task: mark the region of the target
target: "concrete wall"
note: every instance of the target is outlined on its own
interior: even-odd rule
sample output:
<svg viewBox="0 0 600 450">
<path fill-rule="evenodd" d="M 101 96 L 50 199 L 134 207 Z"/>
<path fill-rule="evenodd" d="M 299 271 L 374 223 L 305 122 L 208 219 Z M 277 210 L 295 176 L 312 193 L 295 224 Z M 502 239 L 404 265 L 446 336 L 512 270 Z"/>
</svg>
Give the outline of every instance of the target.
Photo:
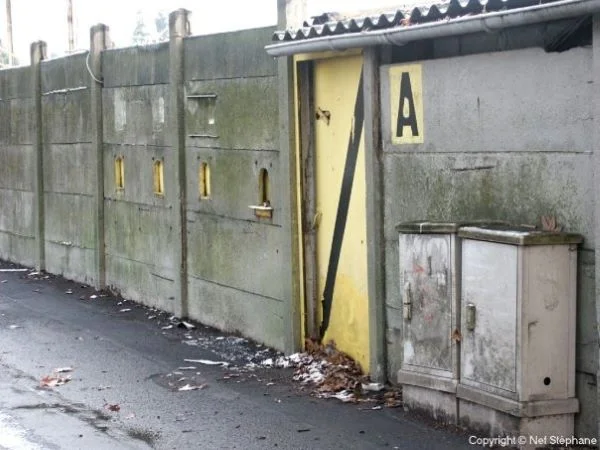
<svg viewBox="0 0 600 450">
<path fill-rule="evenodd" d="M 264 52 L 263 45 L 271 38 L 271 28 L 190 38 L 185 41 L 185 55 L 195 55 L 185 60 L 186 125 L 188 250 L 190 315 L 218 328 L 239 332 L 256 339 L 263 340 L 278 348 L 283 348 L 285 332 L 283 320 L 283 286 L 281 280 L 284 262 L 280 251 L 283 241 L 280 187 L 285 180 L 280 178 L 277 79 L 276 61 Z M 257 218 L 248 206 L 259 204 L 259 175 L 262 168 L 268 170 L 271 186 L 271 204 L 274 209 L 272 219 Z M 201 198 L 199 187 L 199 167 L 204 162 L 210 166 L 211 194 L 209 198 Z"/>
<path fill-rule="evenodd" d="M 147 46 L 102 51 L 101 92 L 103 125 L 101 135 L 104 175 L 104 216 L 102 221 L 95 201 L 97 167 L 93 137 L 91 81 L 88 52 L 41 62 L 41 122 L 43 158 L 45 269 L 82 282 L 98 283 L 97 234 L 101 226 L 105 231 L 106 285 L 128 298 L 172 312 L 181 310 L 176 286 L 181 252 L 177 216 L 180 210 L 177 173 L 178 156 L 171 129 L 177 111 L 173 111 L 170 43 Z M 278 283 L 284 263 L 280 250 L 282 244 L 281 183 L 288 181 L 279 176 L 279 148 L 277 73 L 276 61 L 265 54 L 264 46 L 270 41 L 273 29 L 267 28 L 184 39 L 184 110 L 187 194 L 187 254 L 189 287 L 188 306 L 189 317 L 229 331 L 235 331 L 277 348 L 283 348 L 285 329 L 283 321 L 283 285 Z M 36 122 L 34 66 L 0 71 L 0 139 L 0 258 L 36 266 Z M 269 173 L 273 219 L 258 218 L 248 206 L 259 204 L 259 173 L 264 167 Z M 202 161 L 210 164 L 211 196 L 202 199 L 199 192 L 199 168 Z M 164 161 L 164 194 L 158 196 L 153 189 L 153 165 L 156 160 Z M 124 160 L 124 188 L 116 187 L 115 158 Z M 193 96 L 199 94 L 215 94 L 212 101 Z"/>
<path fill-rule="evenodd" d="M 35 257 L 34 204 L 34 179 L 35 173 L 33 125 L 30 112 L 33 108 L 31 71 L 29 67 L 0 70 L 0 115 L 2 126 L 0 126 L 0 184 L 0 202 L 2 214 L 0 214 L 0 258 L 19 261 L 33 266 Z"/>
<path fill-rule="evenodd" d="M 577 392 L 581 405 L 581 413 L 577 416 L 576 435 L 595 436 L 597 420 L 596 405 L 597 341 L 594 269 L 594 219 L 592 145 L 593 112 L 592 107 L 592 49 L 577 48 L 561 53 L 546 53 L 540 49 L 528 49 L 415 62 L 422 65 L 424 144 L 393 145 L 390 140 L 390 94 L 386 65 L 382 69 L 382 119 L 384 154 L 385 217 L 388 366 L 389 378 L 394 379 L 401 360 L 402 309 L 398 279 L 398 238 L 394 226 L 399 222 L 413 220 L 432 220 L 497 219 L 526 224 L 539 224 L 541 215 L 554 215 L 565 230 L 584 234 L 585 241 L 579 253 L 579 289 L 577 303 Z"/>
<path fill-rule="evenodd" d="M 173 312 L 175 308 L 174 280 L 176 273 L 174 218 L 178 203 L 174 189 L 176 181 L 174 177 L 175 154 L 168 140 L 167 123 L 170 114 L 169 79 L 169 44 L 160 44 L 153 46 L 108 50 L 103 55 L 104 86 L 103 91 L 104 131 L 106 267 L 106 283 L 119 290 L 125 297 Z M 164 195 L 155 195 L 153 188 L 153 163 L 157 158 L 164 160 Z M 114 164 L 117 157 L 124 159 L 124 189 L 117 189 Z"/>
<path fill-rule="evenodd" d="M 87 53 L 41 62 L 42 119 L 45 213 L 45 236 L 46 268 L 49 272 L 61 274 L 69 278 L 92 283 L 95 251 L 93 197 L 93 173 L 94 161 L 90 143 L 91 137 L 89 77 L 85 63 Z"/>
</svg>

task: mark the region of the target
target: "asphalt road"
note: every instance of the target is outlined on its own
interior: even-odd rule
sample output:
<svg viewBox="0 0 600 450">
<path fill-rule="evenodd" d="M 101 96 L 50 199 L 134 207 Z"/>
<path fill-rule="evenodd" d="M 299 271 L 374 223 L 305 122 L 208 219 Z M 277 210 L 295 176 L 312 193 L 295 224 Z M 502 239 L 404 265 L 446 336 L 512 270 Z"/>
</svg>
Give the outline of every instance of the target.
<svg viewBox="0 0 600 450">
<path fill-rule="evenodd" d="M 260 351 L 264 357 L 271 355 L 270 351 L 253 343 L 200 326 L 192 331 L 173 326 L 169 315 L 114 297 L 100 295 L 91 288 L 56 277 L 45 278 L 46 274 L 30 275 L 26 272 L 0 272 L 0 449 L 88 449 L 259 449 L 270 448 L 293 449 L 452 449 L 471 448 L 464 433 L 440 427 L 415 417 L 399 408 L 372 410 L 369 404 L 346 404 L 334 399 L 318 399 L 309 395 L 309 390 L 292 381 L 292 369 L 234 370 Z M 40 380 L 58 368 L 71 367 L 71 381 L 52 388 L 40 388 Z M 228 361 L 229 367 L 189 363 L 185 359 Z M 178 391 L 184 385 L 203 388 L 196 390 Z M 0 262 L 1 269 L 18 267 Z"/>
</svg>

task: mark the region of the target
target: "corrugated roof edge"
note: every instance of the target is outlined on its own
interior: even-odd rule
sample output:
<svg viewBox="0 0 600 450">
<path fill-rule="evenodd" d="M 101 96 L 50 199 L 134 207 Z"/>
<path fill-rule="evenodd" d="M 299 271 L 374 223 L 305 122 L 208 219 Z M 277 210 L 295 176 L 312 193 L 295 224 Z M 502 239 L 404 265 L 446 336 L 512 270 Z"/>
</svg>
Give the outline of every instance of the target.
<svg viewBox="0 0 600 450">
<path fill-rule="evenodd" d="M 556 2 L 557 0 L 452 0 L 448 3 L 429 5 L 406 10 L 397 9 L 391 12 L 385 12 L 375 15 L 368 15 L 357 17 L 345 16 L 339 13 L 325 13 L 321 15 L 312 17 L 310 22 L 305 21 L 302 28 L 294 30 L 279 30 L 274 32 L 273 41 L 280 42 L 303 40 L 327 36 L 365 32 L 382 29 L 420 24 L 466 16 L 519 8 Z"/>
<path fill-rule="evenodd" d="M 301 53 L 310 53 L 326 51 L 341 51 L 353 48 L 361 48 L 385 44 L 404 45 L 413 41 L 442 38 L 480 32 L 496 32 L 504 29 L 572 18 L 584 18 L 590 15 L 600 13 L 600 0 L 560 0 L 540 2 L 525 2 L 518 0 L 506 0 L 504 4 L 517 5 L 521 6 L 476 14 L 470 14 L 431 22 L 417 23 L 408 25 L 366 30 L 356 33 L 343 33 L 335 35 L 320 35 L 313 38 L 274 42 L 264 47 L 268 54 L 275 57 L 286 56 Z"/>
</svg>

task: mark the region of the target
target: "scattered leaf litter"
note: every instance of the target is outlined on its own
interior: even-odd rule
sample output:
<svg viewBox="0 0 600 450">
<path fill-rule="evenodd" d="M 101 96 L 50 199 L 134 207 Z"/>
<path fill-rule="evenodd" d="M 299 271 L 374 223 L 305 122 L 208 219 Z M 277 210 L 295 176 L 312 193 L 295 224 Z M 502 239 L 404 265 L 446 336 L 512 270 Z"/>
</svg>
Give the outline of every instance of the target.
<svg viewBox="0 0 600 450">
<path fill-rule="evenodd" d="M 104 405 L 105 409 L 106 409 L 112 412 L 119 412 L 121 408 L 119 404 L 110 404 L 108 403 Z"/>
</svg>

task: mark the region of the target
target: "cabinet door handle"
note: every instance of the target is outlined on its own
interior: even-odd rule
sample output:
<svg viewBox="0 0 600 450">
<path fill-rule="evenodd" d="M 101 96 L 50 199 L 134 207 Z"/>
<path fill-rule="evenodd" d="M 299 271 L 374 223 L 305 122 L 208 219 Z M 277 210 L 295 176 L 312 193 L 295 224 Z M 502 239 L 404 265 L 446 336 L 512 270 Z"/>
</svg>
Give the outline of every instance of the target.
<svg viewBox="0 0 600 450">
<path fill-rule="evenodd" d="M 404 286 L 403 312 L 403 318 L 408 321 L 410 321 L 412 317 L 412 294 L 410 282 L 407 281 Z"/>
<path fill-rule="evenodd" d="M 468 331 L 474 331 L 476 324 L 476 308 L 475 304 L 471 303 L 467 303 L 466 308 L 466 327 Z"/>
</svg>

